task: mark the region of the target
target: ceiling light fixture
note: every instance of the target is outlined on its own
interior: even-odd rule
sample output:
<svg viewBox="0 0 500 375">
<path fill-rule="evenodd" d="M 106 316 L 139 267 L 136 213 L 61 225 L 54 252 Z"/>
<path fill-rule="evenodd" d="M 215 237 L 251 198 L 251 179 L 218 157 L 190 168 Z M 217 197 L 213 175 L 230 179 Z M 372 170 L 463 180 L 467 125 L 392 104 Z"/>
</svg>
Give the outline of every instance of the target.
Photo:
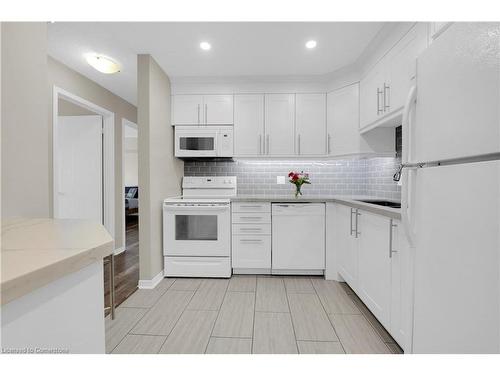
<svg viewBox="0 0 500 375">
<path fill-rule="evenodd" d="M 87 63 L 100 72 L 106 74 L 112 74 L 120 72 L 120 66 L 118 63 L 107 57 L 99 54 L 90 53 L 85 56 Z"/>
<path fill-rule="evenodd" d="M 203 50 L 207 51 L 211 49 L 211 44 L 207 42 L 201 42 L 200 44 L 200 48 Z"/>
<path fill-rule="evenodd" d="M 311 40 L 307 41 L 305 45 L 307 49 L 312 49 L 316 47 L 317 43 L 315 40 Z"/>
</svg>

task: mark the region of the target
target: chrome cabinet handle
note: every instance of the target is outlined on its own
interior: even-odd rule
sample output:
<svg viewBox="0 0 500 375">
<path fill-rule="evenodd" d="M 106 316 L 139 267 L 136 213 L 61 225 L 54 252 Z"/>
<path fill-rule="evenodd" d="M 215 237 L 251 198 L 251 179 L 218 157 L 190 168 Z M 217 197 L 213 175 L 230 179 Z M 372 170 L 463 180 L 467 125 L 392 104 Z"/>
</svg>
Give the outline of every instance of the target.
<svg viewBox="0 0 500 375">
<path fill-rule="evenodd" d="M 259 217 L 252 217 L 242 216 L 239 218 L 247 220 L 260 220 L 263 218 Z"/>
<path fill-rule="evenodd" d="M 262 155 L 262 136 L 260 133 L 259 138 L 259 154 Z"/>
<path fill-rule="evenodd" d="M 208 106 L 209 105 L 205 104 L 205 124 L 208 124 L 208 120 L 207 116 L 208 112 Z"/>
<path fill-rule="evenodd" d="M 354 231 L 353 228 L 353 216 L 354 210 L 355 209 L 351 208 L 350 219 L 350 235 L 352 236 Z"/>
<path fill-rule="evenodd" d="M 270 135 L 268 135 L 270 134 L 266 135 L 267 145 L 267 152 L 265 153 L 269 154 L 270 152 Z"/>
<path fill-rule="evenodd" d="M 300 154 L 300 134 L 298 134 L 297 137 L 297 154 L 301 155 Z"/>
<path fill-rule="evenodd" d="M 379 114 L 382 113 L 382 110 L 380 106 L 380 95 L 382 94 L 382 90 L 379 90 L 379 88 L 377 88 L 377 115 L 381 115 Z"/>
<path fill-rule="evenodd" d="M 327 136 L 327 153 L 330 154 L 331 154 L 331 136 L 329 133 Z"/>
<path fill-rule="evenodd" d="M 393 219 L 391 219 L 390 222 L 390 230 L 389 247 L 389 258 L 392 258 L 392 254 L 398 252 L 395 250 L 393 250 L 393 228 L 398 226 L 395 224 L 393 224 Z"/>
<path fill-rule="evenodd" d="M 358 231 L 358 217 L 361 216 L 361 213 L 359 213 L 359 209 L 356 209 L 356 215 L 355 226 L 356 224 L 355 231 L 355 238 L 359 238 L 357 237 L 362 233 Z"/>
<path fill-rule="evenodd" d="M 198 120 L 198 124 L 200 124 L 200 104 L 198 104 L 197 107 Z"/>
<path fill-rule="evenodd" d="M 262 228 L 240 228 L 241 231 L 262 231 Z"/>
<path fill-rule="evenodd" d="M 383 97 L 384 104 L 383 107 L 383 112 L 386 112 L 386 108 L 388 110 L 390 107 L 389 99 L 390 90 L 390 86 L 385 83 L 384 82 Z"/>
<path fill-rule="evenodd" d="M 240 242 L 256 243 L 258 243 L 262 242 L 262 239 L 240 239 Z"/>
</svg>

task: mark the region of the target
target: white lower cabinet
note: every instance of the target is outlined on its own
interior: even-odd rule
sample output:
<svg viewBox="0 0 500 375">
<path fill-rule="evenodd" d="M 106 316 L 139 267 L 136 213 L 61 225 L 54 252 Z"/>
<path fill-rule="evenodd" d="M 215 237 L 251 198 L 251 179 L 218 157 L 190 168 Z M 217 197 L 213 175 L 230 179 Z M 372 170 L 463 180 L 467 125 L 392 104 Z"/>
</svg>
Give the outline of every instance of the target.
<svg viewBox="0 0 500 375">
<path fill-rule="evenodd" d="M 341 276 L 353 289 L 357 290 L 358 264 L 358 249 L 356 236 L 353 231 L 355 220 L 356 210 L 350 207 L 341 205 L 337 205 L 335 212 L 335 225 L 334 229 L 335 233 L 335 246 L 337 250 L 338 271 Z"/>
<path fill-rule="evenodd" d="M 381 215 L 339 204 L 334 204 L 332 221 L 327 219 L 327 223 L 332 223 L 334 235 L 330 246 L 327 250 L 327 268 L 325 273 L 331 279 L 335 279 L 328 267 L 335 267 L 342 280 L 346 281 L 364 303 L 402 348 L 406 351 L 410 350 L 411 315 L 412 281 L 410 250 L 405 238 L 400 222 Z"/>
<path fill-rule="evenodd" d="M 357 226 L 359 243 L 358 250 L 358 273 L 357 294 L 365 304 L 384 326 L 388 327 L 390 323 L 391 276 L 391 259 L 389 253 L 390 242 L 389 238 L 390 226 L 390 219 L 386 217 L 363 211 L 357 213 L 359 217 Z"/>
<path fill-rule="evenodd" d="M 271 273 L 271 205 L 268 201 L 263 203 L 257 202 L 233 202 L 232 207 L 232 263 L 233 273 L 238 274 L 248 273 L 267 274 Z"/>
</svg>

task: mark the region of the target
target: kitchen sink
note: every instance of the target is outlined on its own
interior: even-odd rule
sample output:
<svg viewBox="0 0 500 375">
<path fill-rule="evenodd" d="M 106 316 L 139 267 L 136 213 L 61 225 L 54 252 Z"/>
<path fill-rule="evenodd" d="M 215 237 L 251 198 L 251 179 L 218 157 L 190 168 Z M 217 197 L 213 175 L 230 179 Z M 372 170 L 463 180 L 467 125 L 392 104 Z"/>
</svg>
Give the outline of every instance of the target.
<svg viewBox="0 0 500 375">
<path fill-rule="evenodd" d="M 393 208 L 401 208 L 401 203 L 397 202 L 390 201 L 384 200 L 377 200 L 374 199 L 370 200 L 359 200 L 357 201 L 361 202 L 378 205 Z"/>
</svg>

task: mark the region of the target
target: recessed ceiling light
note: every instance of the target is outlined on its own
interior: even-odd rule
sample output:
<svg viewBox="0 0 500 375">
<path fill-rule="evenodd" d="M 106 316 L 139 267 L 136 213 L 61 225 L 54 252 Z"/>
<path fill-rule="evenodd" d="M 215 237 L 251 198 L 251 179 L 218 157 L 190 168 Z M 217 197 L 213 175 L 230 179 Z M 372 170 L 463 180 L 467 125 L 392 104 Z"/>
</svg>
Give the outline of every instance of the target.
<svg viewBox="0 0 500 375">
<path fill-rule="evenodd" d="M 316 47 L 317 43 L 315 40 L 311 40 L 307 41 L 305 45 L 307 49 L 312 49 Z"/>
<path fill-rule="evenodd" d="M 202 50 L 206 50 L 206 51 L 211 49 L 211 44 L 207 42 L 202 42 L 200 43 L 200 47 Z"/>
<path fill-rule="evenodd" d="M 118 63 L 107 57 L 99 54 L 90 53 L 85 56 L 87 63 L 97 70 L 102 73 L 107 74 L 111 74 L 115 73 L 120 72 L 120 66 Z"/>
</svg>

